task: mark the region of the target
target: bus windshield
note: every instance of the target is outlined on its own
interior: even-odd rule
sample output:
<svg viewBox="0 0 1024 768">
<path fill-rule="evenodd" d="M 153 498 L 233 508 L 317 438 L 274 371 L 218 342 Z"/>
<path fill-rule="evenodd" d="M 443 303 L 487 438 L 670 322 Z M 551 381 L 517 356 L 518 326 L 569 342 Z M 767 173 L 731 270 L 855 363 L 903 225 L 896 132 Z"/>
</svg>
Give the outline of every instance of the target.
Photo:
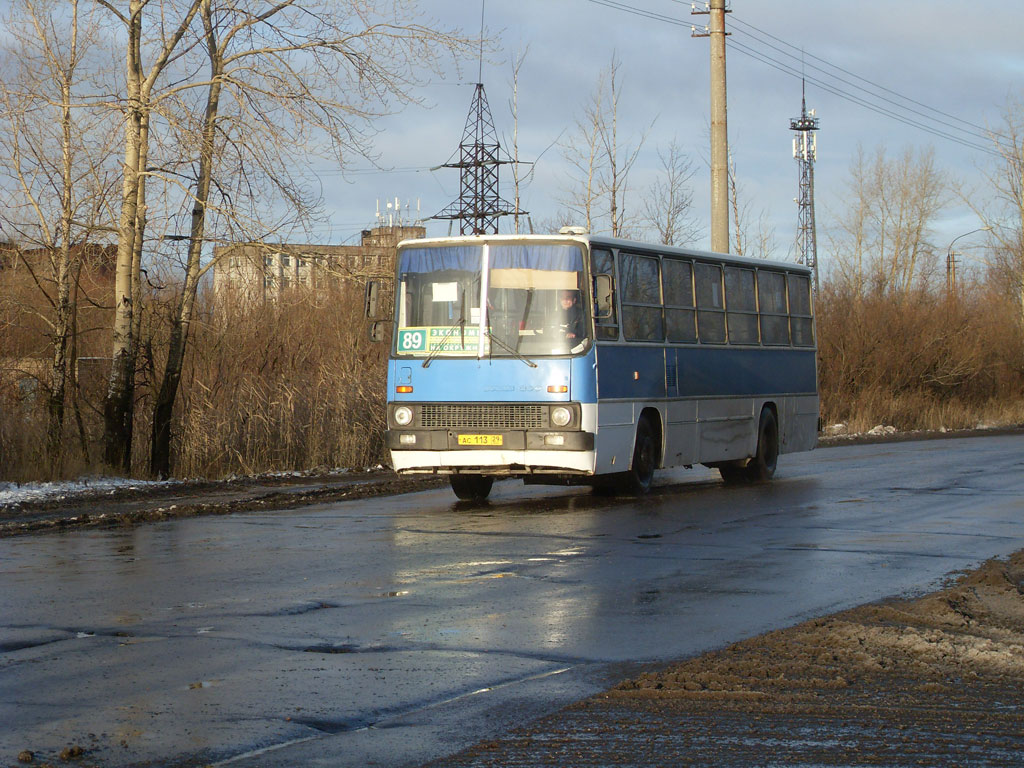
<svg viewBox="0 0 1024 768">
<path fill-rule="evenodd" d="M 400 355 L 439 357 L 530 357 L 574 354 L 585 350 L 589 335 L 584 292 L 582 247 L 575 244 L 503 244 L 406 247 L 399 253 L 396 336 L 396 352 Z"/>
</svg>

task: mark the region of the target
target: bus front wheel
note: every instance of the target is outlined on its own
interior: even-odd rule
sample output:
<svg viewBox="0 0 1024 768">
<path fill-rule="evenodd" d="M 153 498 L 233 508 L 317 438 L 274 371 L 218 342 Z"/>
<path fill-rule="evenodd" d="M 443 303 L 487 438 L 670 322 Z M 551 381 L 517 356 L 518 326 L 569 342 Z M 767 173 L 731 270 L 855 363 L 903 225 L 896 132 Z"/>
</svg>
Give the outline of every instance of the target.
<svg viewBox="0 0 1024 768">
<path fill-rule="evenodd" d="M 489 496 L 493 483 L 493 477 L 482 475 L 462 475 L 454 474 L 449 476 L 450 484 L 453 491 L 460 500 L 471 501 L 483 501 Z"/>
<path fill-rule="evenodd" d="M 655 432 L 648 417 L 642 417 L 638 424 L 635 444 L 631 468 L 626 474 L 626 489 L 633 494 L 641 495 L 649 492 L 658 462 L 658 451 L 655 439 Z"/>
</svg>

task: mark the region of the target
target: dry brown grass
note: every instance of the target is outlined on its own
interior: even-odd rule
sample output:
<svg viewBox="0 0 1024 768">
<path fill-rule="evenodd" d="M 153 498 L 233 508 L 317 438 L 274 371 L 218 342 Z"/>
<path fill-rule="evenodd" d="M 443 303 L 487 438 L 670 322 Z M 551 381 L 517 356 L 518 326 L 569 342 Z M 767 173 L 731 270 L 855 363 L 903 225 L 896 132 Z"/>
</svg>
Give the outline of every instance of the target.
<svg viewBox="0 0 1024 768">
<path fill-rule="evenodd" d="M 295 291 L 276 303 L 216 307 L 207 300 L 197 314 L 175 417 L 173 438 L 174 476 L 212 478 L 269 471 L 373 466 L 386 458 L 383 443 L 386 345 L 369 342 L 360 289 L 353 288 L 320 298 Z M 844 422 L 852 432 L 887 423 L 901 430 L 956 428 L 1024 423 L 1024 339 L 1015 302 L 975 287 L 951 302 L 944 294 L 923 290 L 901 297 L 860 297 L 826 286 L 818 299 L 819 375 L 824 423 Z M 0 480 L 45 480 L 46 382 L 41 380 L 35 397 L 25 395 L 15 382 L 24 375 L 0 364 Z M 102 425 L 100 413 L 106 372 L 102 358 L 84 367 L 80 390 L 81 430 L 70 406 L 65 430 L 65 475 L 96 471 Z M 135 474 L 145 475 L 148 465 L 152 399 L 157 371 L 162 371 L 167 326 L 161 302 L 150 296 L 139 364 L 134 451 Z M 0 360 L 39 358 L 46 371 L 46 334 L 10 301 L 0 316 L 6 330 L 0 337 Z M 110 348 L 98 313 L 83 340 L 82 354 L 101 356 Z"/>
<path fill-rule="evenodd" d="M 218 477 L 278 470 L 373 466 L 384 459 L 383 440 L 386 345 L 370 343 L 362 310 L 362 293 L 354 288 L 319 298 L 296 291 L 278 303 L 200 308 L 194 325 L 173 427 L 174 475 L 180 477 Z M 39 382 L 37 394 L 29 395 L 16 383 L 24 375 L 0 369 L 0 480 L 45 480 L 46 380 Z M 166 330 L 161 303 L 151 298 L 143 331 L 143 348 L 138 362 L 133 463 L 136 475 L 145 476 L 148 465 L 153 395 L 165 353 Z M 90 455 L 83 455 L 76 419 L 69 415 L 65 429 L 66 476 L 103 471 L 97 462 L 103 425 L 101 413 L 106 371 L 91 371 L 81 388 L 83 426 Z M 40 338 L 40 360 L 45 360 L 45 345 Z M 22 347 L 28 331 L 17 335 Z"/>
<path fill-rule="evenodd" d="M 194 339 L 182 396 L 178 405 L 174 446 L 176 475 L 215 477 L 235 473 L 248 474 L 271 470 L 301 470 L 325 467 L 360 467 L 379 463 L 384 458 L 383 443 L 386 346 L 369 342 L 366 322 L 362 316 L 362 297 L 355 290 L 335 294 L 322 300 L 297 292 L 282 301 L 255 307 L 222 308 L 204 323 Z"/>
<path fill-rule="evenodd" d="M 846 423 L 851 431 L 862 431 L 880 423 L 902 430 L 976 427 L 979 423 L 1000 424 L 1024 423 L 1024 343 L 1016 306 L 1000 296 L 977 287 L 955 298 L 922 290 L 903 296 L 862 297 L 826 286 L 818 300 L 819 380 L 824 423 Z"/>
</svg>

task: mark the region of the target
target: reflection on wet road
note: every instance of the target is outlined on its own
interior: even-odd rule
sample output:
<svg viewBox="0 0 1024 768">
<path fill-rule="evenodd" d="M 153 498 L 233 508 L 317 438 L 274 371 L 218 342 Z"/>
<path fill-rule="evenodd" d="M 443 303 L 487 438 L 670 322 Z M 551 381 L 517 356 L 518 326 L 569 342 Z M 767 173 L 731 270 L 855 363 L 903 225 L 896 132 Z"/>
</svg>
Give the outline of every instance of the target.
<svg viewBox="0 0 1024 768">
<path fill-rule="evenodd" d="M 785 457 L 774 485 L 727 489 L 707 469 L 666 473 L 650 497 L 639 500 L 607 499 L 576 489 L 525 488 L 519 483 L 498 483 L 487 506 L 462 506 L 446 490 L 292 511 L 177 521 L 112 532 L 88 531 L 0 540 L 0 762 L 28 748 L 44 756 L 76 743 L 103 766 L 220 764 L 246 766 L 416 765 L 606 686 L 635 665 L 687 656 L 816 615 L 894 594 L 926 589 L 951 571 L 1024 547 L 1024 436 L 1005 436 L 836 448 Z"/>
</svg>

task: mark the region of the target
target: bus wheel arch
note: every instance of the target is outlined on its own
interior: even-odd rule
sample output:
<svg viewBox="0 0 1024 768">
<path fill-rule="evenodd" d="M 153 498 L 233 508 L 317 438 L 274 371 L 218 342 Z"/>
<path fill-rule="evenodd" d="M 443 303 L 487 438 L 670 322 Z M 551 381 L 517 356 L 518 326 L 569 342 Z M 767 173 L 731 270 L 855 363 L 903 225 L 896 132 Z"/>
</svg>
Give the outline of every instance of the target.
<svg viewBox="0 0 1024 768">
<path fill-rule="evenodd" d="M 662 449 L 662 431 L 660 415 L 656 409 L 645 408 L 638 419 L 633 452 L 629 471 L 625 474 L 627 490 L 638 495 L 646 494 L 651 487 L 655 470 L 661 465 Z"/>
<path fill-rule="evenodd" d="M 725 462 L 716 465 L 724 481 L 728 484 L 768 482 L 774 475 L 780 450 L 780 433 L 776 407 L 773 403 L 765 403 L 760 411 L 754 454 L 749 459 Z"/>
</svg>

